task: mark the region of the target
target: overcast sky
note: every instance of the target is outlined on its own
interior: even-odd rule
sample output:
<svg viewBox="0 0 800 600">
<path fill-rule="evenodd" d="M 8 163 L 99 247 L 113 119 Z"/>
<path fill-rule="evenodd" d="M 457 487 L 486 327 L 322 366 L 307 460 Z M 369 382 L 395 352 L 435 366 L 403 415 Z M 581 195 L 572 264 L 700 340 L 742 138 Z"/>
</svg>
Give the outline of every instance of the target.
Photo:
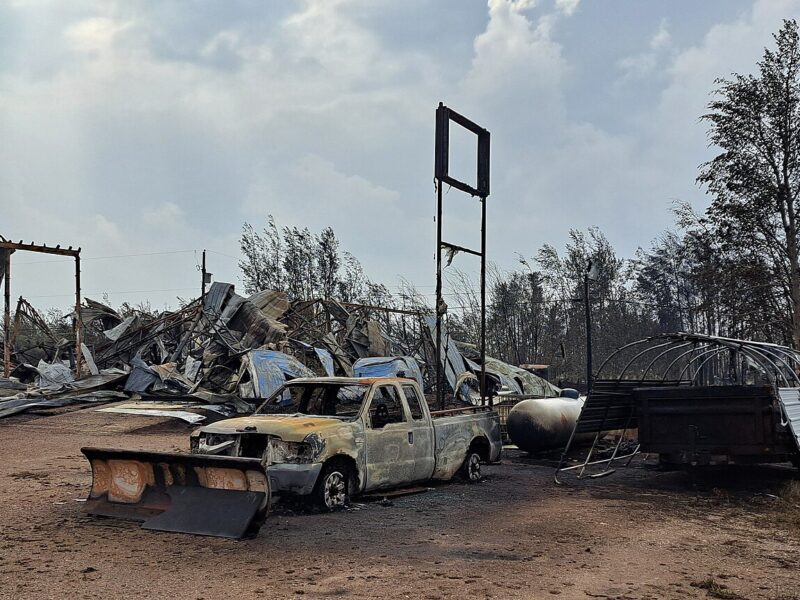
<svg viewBox="0 0 800 600">
<path fill-rule="evenodd" d="M 435 194 L 432 181 L 434 112 L 439 100 L 491 130 L 492 137 L 492 190 L 488 202 L 488 258 L 506 269 L 516 266 L 516 251 L 531 256 L 543 242 L 562 247 L 569 228 L 600 227 L 624 257 L 647 245 L 673 221 L 669 207 L 679 198 L 703 209 L 709 200 L 694 183 L 698 165 L 712 155 L 700 117 L 716 77 L 751 71 L 783 19 L 799 16 L 800 0 L 516 0 L 392 0 L 225 1 L 219 2 L 6 0 L 0 3 L 0 233 L 12 239 L 83 247 L 85 295 L 100 299 L 105 291 L 114 304 L 148 298 L 159 308 L 197 290 L 199 250 L 207 247 L 214 279 L 238 282 L 238 238 L 244 221 L 260 226 L 269 213 L 283 226 L 333 227 L 345 248 L 360 258 L 370 276 L 395 289 L 402 275 L 432 293 L 434 280 Z M 14 256 L 12 295 L 26 295 L 36 307 L 67 306 L 73 283 L 71 264 L 50 257 L 20 252 Z M 446 196 L 446 239 L 466 245 L 479 246 L 478 202 L 454 190 Z M 472 147 L 455 149 L 454 168 L 467 176 Z M 471 257 L 458 256 L 455 263 L 466 271 L 478 267 Z"/>
</svg>

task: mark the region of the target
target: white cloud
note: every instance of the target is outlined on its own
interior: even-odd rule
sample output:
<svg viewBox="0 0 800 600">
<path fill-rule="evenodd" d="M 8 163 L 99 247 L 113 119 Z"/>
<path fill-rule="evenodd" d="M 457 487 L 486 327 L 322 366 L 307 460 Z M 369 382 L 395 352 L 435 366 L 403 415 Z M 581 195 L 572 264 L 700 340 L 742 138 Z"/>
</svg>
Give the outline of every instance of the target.
<svg viewBox="0 0 800 600">
<path fill-rule="evenodd" d="M 662 19 L 657 30 L 651 37 L 648 44 L 649 50 L 620 59 L 616 65 L 623 73 L 622 77 L 616 82 L 617 86 L 622 86 L 630 81 L 643 78 L 655 72 L 657 68 L 668 58 L 668 52 L 671 48 L 672 40 L 666 19 Z"/>
<path fill-rule="evenodd" d="M 171 228 L 186 225 L 183 221 L 184 213 L 183 209 L 173 202 L 168 201 L 163 203 L 158 207 L 145 210 L 142 216 L 143 222 L 150 227 L 161 228 Z"/>
<path fill-rule="evenodd" d="M 120 23 L 110 18 L 104 17 L 96 17 L 82 20 L 66 28 L 64 34 L 65 38 L 77 49 L 83 51 L 101 51 L 109 49 L 118 35 L 131 25 L 127 23 Z"/>
<path fill-rule="evenodd" d="M 556 0 L 556 7 L 567 15 L 570 16 L 576 11 L 579 5 L 580 0 Z"/>
<path fill-rule="evenodd" d="M 656 32 L 652 37 L 649 44 L 651 49 L 658 50 L 667 47 L 671 44 L 671 35 L 668 29 L 667 19 L 662 19 Z"/>
<path fill-rule="evenodd" d="M 43 6 L 13 5 L 30 34 L 29 45 L 12 49 L 23 56 L 34 47 L 50 56 L 44 69 L 6 66 L 0 73 L 0 208 L 5 236 L 84 246 L 87 257 L 207 248 L 235 255 L 241 223 L 273 213 L 281 224 L 320 228 L 332 224 L 346 248 L 361 257 L 370 274 L 391 284 L 399 271 L 424 285 L 432 276 L 434 194 L 431 181 L 433 111 L 439 99 L 491 129 L 493 166 L 489 214 L 490 254 L 500 264 L 514 263 L 514 250 L 532 254 L 542 242 L 560 243 L 569 227 L 601 226 L 624 252 L 647 242 L 670 221 L 666 209 L 674 196 L 703 198 L 693 185 L 697 164 L 707 156 L 703 127 L 698 122 L 715 77 L 752 68 L 783 16 L 797 13 L 800 1 L 759 0 L 745 16 L 713 27 L 693 46 L 680 48 L 670 33 L 682 24 L 655 18 L 639 52 L 619 61 L 617 75 L 650 85 L 656 102 L 646 106 L 636 93 L 625 94 L 625 124 L 577 119 L 568 107 L 601 102 L 599 91 L 583 98 L 569 97 L 580 58 L 565 50 L 568 29 L 589 10 L 579 10 L 579 1 L 490 0 L 483 24 L 454 33 L 469 51 L 456 56 L 451 39 L 432 39 L 424 50 L 414 41 L 390 39 L 392 23 L 377 26 L 368 17 L 376 11 L 367 0 L 307 0 L 295 6 L 247 15 L 223 11 L 204 15 L 198 6 L 112 2 L 86 3 L 71 11 L 61 8 L 51 16 L 61 35 L 47 37 L 38 32 Z M 193 253 L 158 259 L 133 258 L 127 263 L 86 262 L 86 290 L 162 289 L 195 286 L 196 275 Z M 475 235 L 474 205 L 454 192 L 447 197 L 448 223 L 457 237 Z M 21 293 L 44 294 L 59 281 L 24 271 L 16 280 Z M 213 270 L 219 279 L 236 279 L 235 260 L 216 255 Z M 444 20 L 448 9 L 433 2 L 412 15 L 415 19 Z M 176 294 L 139 294 L 162 302 Z"/>
<path fill-rule="evenodd" d="M 475 38 L 471 69 L 463 81 L 465 95 L 469 98 L 477 94 L 482 99 L 497 104 L 518 106 L 520 97 L 536 98 L 537 110 L 547 112 L 558 112 L 562 106 L 561 95 L 562 80 L 569 67 L 562 56 L 561 47 L 552 38 L 553 28 L 556 22 L 554 14 L 544 14 L 534 21 L 524 14 L 519 4 L 508 0 L 489 0 L 489 20 L 484 32 Z"/>
</svg>

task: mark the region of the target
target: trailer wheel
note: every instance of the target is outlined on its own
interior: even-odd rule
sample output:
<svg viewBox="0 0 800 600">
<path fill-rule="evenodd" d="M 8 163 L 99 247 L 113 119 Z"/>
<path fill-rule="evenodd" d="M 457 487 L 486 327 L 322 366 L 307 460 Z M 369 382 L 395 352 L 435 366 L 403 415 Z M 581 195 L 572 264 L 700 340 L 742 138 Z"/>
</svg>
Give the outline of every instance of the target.
<svg viewBox="0 0 800 600">
<path fill-rule="evenodd" d="M 470 483 L 477 483 L 481 478 L 481 456 L 477 451 L 470 449 L 460 470 L 461 477 L 466 481 Z"/>
<path fill-rule="evenodd" d="M 350 466 L 341 461 L 334 461 L 326 464 L 321 471 L 312 495 L 312 503 L 322 511 L 330 512 L 342 509 L 349 505 L 352 474 Z"/>
</svg>

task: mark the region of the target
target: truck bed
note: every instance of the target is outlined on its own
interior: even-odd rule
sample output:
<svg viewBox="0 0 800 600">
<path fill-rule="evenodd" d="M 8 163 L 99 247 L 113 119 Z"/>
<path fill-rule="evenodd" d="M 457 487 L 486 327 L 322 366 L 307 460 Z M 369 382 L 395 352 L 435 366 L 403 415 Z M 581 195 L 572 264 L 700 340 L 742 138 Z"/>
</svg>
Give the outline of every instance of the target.
<svg viewBox="0 0 800 600">
<path fill-rule="evenodd" d="M 475 440 L 483 440 L 480 446 L 485 462 L 494 462 L 500 459 L 502 448 L 499 418 L 498 414 L 488 406 L 467 406 L 465 407 L 433 412 L 431 414 L 436 444 L 436 467 L 433 478 L 438 479 L 450 479 L 462 465 L 465 457 L 465 452 Z"/>
</svg>

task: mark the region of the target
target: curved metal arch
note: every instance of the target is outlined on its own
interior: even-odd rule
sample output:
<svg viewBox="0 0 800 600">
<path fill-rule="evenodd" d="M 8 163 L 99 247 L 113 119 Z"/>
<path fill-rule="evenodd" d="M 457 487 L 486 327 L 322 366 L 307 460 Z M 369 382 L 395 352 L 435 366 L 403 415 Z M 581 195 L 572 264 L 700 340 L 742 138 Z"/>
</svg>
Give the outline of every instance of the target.
<svg viewBox="0 0 800 600">
<path fill-rule="evenodd" d="M 631 347 L 635 346 L 652 341 L 656 337 L 649 337 L 644 339 L 635 341 L 625 345 L 619 348 L 610 354 L 603 362 L 600 366 L 595 373 L 595 377 L 599 376 L 605 366 L 615 357 L 623 351 Z"/>
<path fill-rule="evenodd" d="M 777 376 L 780 376 L 789 387 L 788 381 L 781 368 L 772 360 L 761 352 L 752 347 L 742 343 L 732 343 L 726 340 L 710 340 L 708 348 L 690 360 L 680 373 L 678 379 L 680 380 L 692 364 L 704 356 L 714 353 L 698 366 L 698 370 L 716 355 L 725 350 L 741 353 L 755 361 L 765 374 L 770 375 L 775 374 L 774 378 L 776 386 L 778 383 Z M 691 378 L 692 383 L 696 380 L 696 375 Z M 772 370 L 767 366 L 772 366 Z"/>
<path fill-rule="evenodd" d="M 726 346 L 733 348 L 755 360 L 761 367 L 766 374 L 770 374 L 770 369 L 766 368 L 765 365 L 755 356 L 760 356 L 761 358 L 766 360 L 769 365 L 771 365 L 775 373 L 774 382 L 777 387 L 778 383 L 778 374 L 783 379 L 788 387 L 788 381 L 777 365 L 765 355 L 751 347 L 744 344 L 729 344 L 721 343 Z"/>
<path fill-rule="evenodd" d="M 670 372 L 681 359 L 700 350 L 699 354 L 691 358 L 679 375 L 679 381 L 686 374 L 687 370 L 699 360 L 706 360 L 714 350 L 723 348 L 754 361 L 764 373 L 774 379 L 776 386 L 782 379 L 788 386 L 790 378 L 800 388 L 800 352 L 784 346 L 708 335 L 679 332 L 671 334 L 660 334 L 626 344 L 610 354 L 602 363 L 595 373 L 597 377 L 608 368 L 609 363 L 627 350 L 646 344 L 652 344 L 648 347 L 635 353 L 624 365 L 621 371 L 615 379 L 622 380 L 637 360 L 653 352 L 659 352 L 646 365 L 639 380 L 644 380 L 653 369 L 656 363 L 670 353 L 682 349 L 691 344 L 692 348 L 680 353 L 666 366 L 661 380 L 665 382 Z"/>
<path fill-rule="evenodd" d="M 796 363 L 800 364 L 800 352 L 797 351 L 791 348 L 775 345 L 768 345 L 763 347 L 773 352 L 779 352 L 786 356 L 791 358 Z M 758 345 L 759 348 L 763 346 Z"/>
<path fill-rule="evenodd" d="M 655 363 L 663 356 L 673 351 L 678 350 L 694 342 L 690 342 L 678 343 L 678 345 L 673 347 L 668 348 L 659 354 L 649 363 L 644 371 L 640 381 L 644 381 L 648 373 Z"/>
<path fill-rule="evenodd" d="M 677 340 L 670 340 L 668 342 L 647 348 L 634 356 L 625 366 L 621 371 L 618 377 L 617 376 L 617 381 L 622 381 L 625 373 L 632 364 L 639 358 L 644 355 L 657 349 L 677 343 Z"/>
<path fill-rule="evenodd" d="M 699 348 L 695 347 L 681 354 L 674 359 L 667 367 L 664 373 L 664 377 L 662 379 L 662 384 L 665 380 L 671 368 L 683 357 L 699 350 L 702 351 L 710 347 L 710 344 L 704 342 L 700 342 L 701 346 Z M 698 342 L 696 342 L 689 342 L 694 344 Z M 680 375 L 678 380 L 680 381 Z"/>
<path fill-rule="evenodd" d="M 793 361 L 796 366 L 800 366 L 800 356 L 793 352 L 779 347 L 769 347 L 768 349 L 770 354 L 778 360 L 780 360 L 793 375 L 800 385 L 800 378 L 798 375 L 797 371 L 779 357 L 776 353 L 779 353 Z M 767 348 L 763 349 L 766 353 Z"/>
<path fill-rule="evenodd" d="M 731 350 L 727 347 L 721 346 L 700 364 L 697 368 L 697 370 L 691 380 L 693 385 L 701 371 L 703 366 L 722 352 Z"/>
<path fill-rule="evenodd" d="M 680 381 L 685 373 L 692 365 L 696 361 L 708 354 L 713 353 L 710 358 L 727 349 L 718 345 L 709 345 L 708 349 L 705 350 L 689 360 L 679 374 L 678 379 Z M 696 374 L 688 381 L 694 382 L 696 378 Z M 707 362 L 707 360 L 703 361 L 698 369 Z"/>
<path fill-rule="evenodd" d="M 748 346 L 749 351 L 757 352 L 763 356 L 776 368 L 776 372 L 780 374 L 786 384 L 786 387 L 791 387 L 788 380 L 781 369 L 774 362 L 770 360 L 769 356 L 758 350 L 754 347 Z M 791 367 L 784 361 L 778 357 L 774 357 L 778 360 L 783 364 L 792 375 L 796 382 L 800 385 L 800 379 Z M 777 380 L 776 383 L 777 386 Z"/>
</svg>

